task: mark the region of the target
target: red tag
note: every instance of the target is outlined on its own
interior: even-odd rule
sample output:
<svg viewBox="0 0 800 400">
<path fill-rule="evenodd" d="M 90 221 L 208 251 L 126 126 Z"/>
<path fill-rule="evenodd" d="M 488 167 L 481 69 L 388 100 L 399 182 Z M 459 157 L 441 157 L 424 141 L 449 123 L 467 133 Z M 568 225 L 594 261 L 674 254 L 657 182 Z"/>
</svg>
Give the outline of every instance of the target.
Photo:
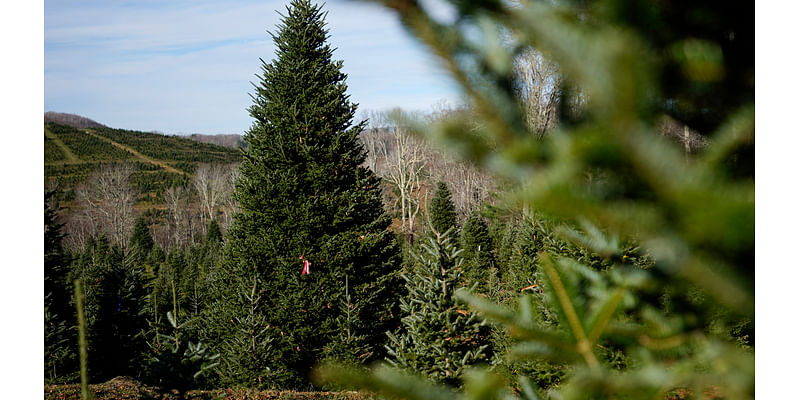
<svg viewBox="0 0 800 400">
<path fill-rule="evenodd" d="M 303 260 L 303 268 L 301 274 L 302 275 L 310 275 L 310 262 L 307 260 Z"/>
</svg>

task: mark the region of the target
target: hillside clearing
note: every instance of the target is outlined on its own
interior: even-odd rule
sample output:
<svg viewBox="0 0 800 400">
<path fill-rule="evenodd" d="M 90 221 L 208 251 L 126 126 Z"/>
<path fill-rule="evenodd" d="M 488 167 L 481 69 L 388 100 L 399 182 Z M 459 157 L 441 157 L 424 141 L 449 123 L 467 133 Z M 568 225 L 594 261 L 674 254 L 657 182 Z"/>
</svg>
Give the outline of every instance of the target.
<svg viewBox="0 0 800 400">
<path fill-rule="evenodd" d="M 45 126 L 44 131 L 47 138 L 53 141 L 62 152 L 65 157 L 66 157 L 66 161 L 63 161 L 57 164 L 72 164 L 81 163 L 82 161 L 72 152 L 70 148 L 63 143 L 58 136 L 54 134 Z"/>
<path fill-rule="evenodd" d="M 148 163 L 159 167 L 163 169 L 168 172 L 175 173 L 183 175 L 187 175 L 186 172 L 179 170 L 168 165 L 164 163 L 153 159 L 142 154 L 130 147 L 117 142 L 111 139 L 98 135 L 93 132 L 89 130 L 84 130 L 84 132 L 97 138 L 107 142 L 122 150 L 126 151 L 134 155 L 137 160 Z"/>
</svg>

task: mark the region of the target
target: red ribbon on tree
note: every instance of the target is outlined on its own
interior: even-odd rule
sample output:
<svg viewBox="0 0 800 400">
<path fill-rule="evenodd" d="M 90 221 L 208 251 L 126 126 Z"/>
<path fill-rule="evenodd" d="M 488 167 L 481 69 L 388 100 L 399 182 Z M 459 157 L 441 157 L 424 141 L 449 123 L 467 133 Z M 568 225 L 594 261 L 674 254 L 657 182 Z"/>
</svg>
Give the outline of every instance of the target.
<svg viewBox="0 0 800 400">
<path fill-rule="evenodd" d="M 303 260 L 303 268 L 301 274 L 302 275 L 310 275 L 310 262 L 302 256 L 300 256 L 300 259 Z"/>
</svg>

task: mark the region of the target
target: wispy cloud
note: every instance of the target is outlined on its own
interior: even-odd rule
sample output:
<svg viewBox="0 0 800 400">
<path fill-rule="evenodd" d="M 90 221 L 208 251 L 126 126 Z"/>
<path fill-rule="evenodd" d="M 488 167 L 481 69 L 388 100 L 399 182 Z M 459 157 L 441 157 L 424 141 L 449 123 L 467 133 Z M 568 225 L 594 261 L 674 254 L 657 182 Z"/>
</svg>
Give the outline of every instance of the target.
<svg viewBox="0 0 800 400">
<path fill-rule="evenodd" d="M 208 133 L 242 132 L 252 124 L 246 110 L 250 103 L 251 82 L 260 70 L 260 58 L 268 61 L 274 56 L 274 47 L 267 32 L 275 29 L 280 17 L 275 11 L 285 11 L 283 1 L 245 1 L 229 2 L 207 1 L 88 1 L 84 2 L 46 1 L 45 6 L 45 109 L 49 110 L 79 113 L 116 127 L 177 133 L 201 132 Z M 374 5 L 357 2 L 329 1 L 326 6 L 332 46 L 337 48 L 335 57 L 343 60 L 351 97 L 363 109 L 382 109 L 396 107 L 424 110 L 440 99 L 456 100 L 456 92 L 450 80 L 439 70 L 436 60 L 424 52 L 405 32 L 392 14 Z"/>
</svg>

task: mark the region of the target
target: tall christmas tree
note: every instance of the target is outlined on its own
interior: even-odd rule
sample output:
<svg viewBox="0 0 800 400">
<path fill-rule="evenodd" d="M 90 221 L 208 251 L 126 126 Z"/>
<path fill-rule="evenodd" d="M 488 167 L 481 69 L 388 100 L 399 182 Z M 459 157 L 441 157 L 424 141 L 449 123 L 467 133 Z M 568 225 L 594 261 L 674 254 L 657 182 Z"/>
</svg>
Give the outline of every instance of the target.
<svg viewBox="0 0 800 400">
<path fill-rule="evenodd" d="M 368 342 L 379 343 L 385 330 L 395 324 L 398 257 L 398 249 L 393 235 L 387 230 L 391 220 L 383 211 L 378 177 L 362 165 L 366 155 L 357 138 L 365 123 L 353 123 L 356 105 L 350 102 L 341 61 L 333 61 L 322 8 L 305 0 L 293 0 L 273 37 L 276 47 L 276 58 L 270 63 L 262 62 L 262 71 L 249 112 L 255 121 L 244 137 L 248 145 L 234 193 L 241 207 L 227 233 L 225 255 L 216 278 L 216 302 L 212 308 L 221 316 L 207 319 L 208 332 L 218 336 L 206 339 L 225 356 L 239 358 L 238 352 L 252 352 L 255 347 L 237 346 L 237 321 L 249 321 L 248 330 L 263 329 L 261 340 L 271 340 L 270 352 L 293 353 L 293 357 L 269 357 L 269 368 L 273 377 L 287 377 L 280 384 L 287 386 L 307 383 L 309 369 L 321 359 L 323 350 L 340 332 L 341 301 L 345 295 L 345 277 L 348 277 L 349 294 L 354 298 L 371 300 L 360 308 L 360 315 L 350 317 L 374 320 L 359 335 L 368 336 Z M 240 376 L 260 376 L 258 371 L 241 371 Z M 265 385 L 251 380 L 240 384 L 250 386 Z M 237 301 L 242 293 L 248 293 L 248 301 Z"/>
</svg>

